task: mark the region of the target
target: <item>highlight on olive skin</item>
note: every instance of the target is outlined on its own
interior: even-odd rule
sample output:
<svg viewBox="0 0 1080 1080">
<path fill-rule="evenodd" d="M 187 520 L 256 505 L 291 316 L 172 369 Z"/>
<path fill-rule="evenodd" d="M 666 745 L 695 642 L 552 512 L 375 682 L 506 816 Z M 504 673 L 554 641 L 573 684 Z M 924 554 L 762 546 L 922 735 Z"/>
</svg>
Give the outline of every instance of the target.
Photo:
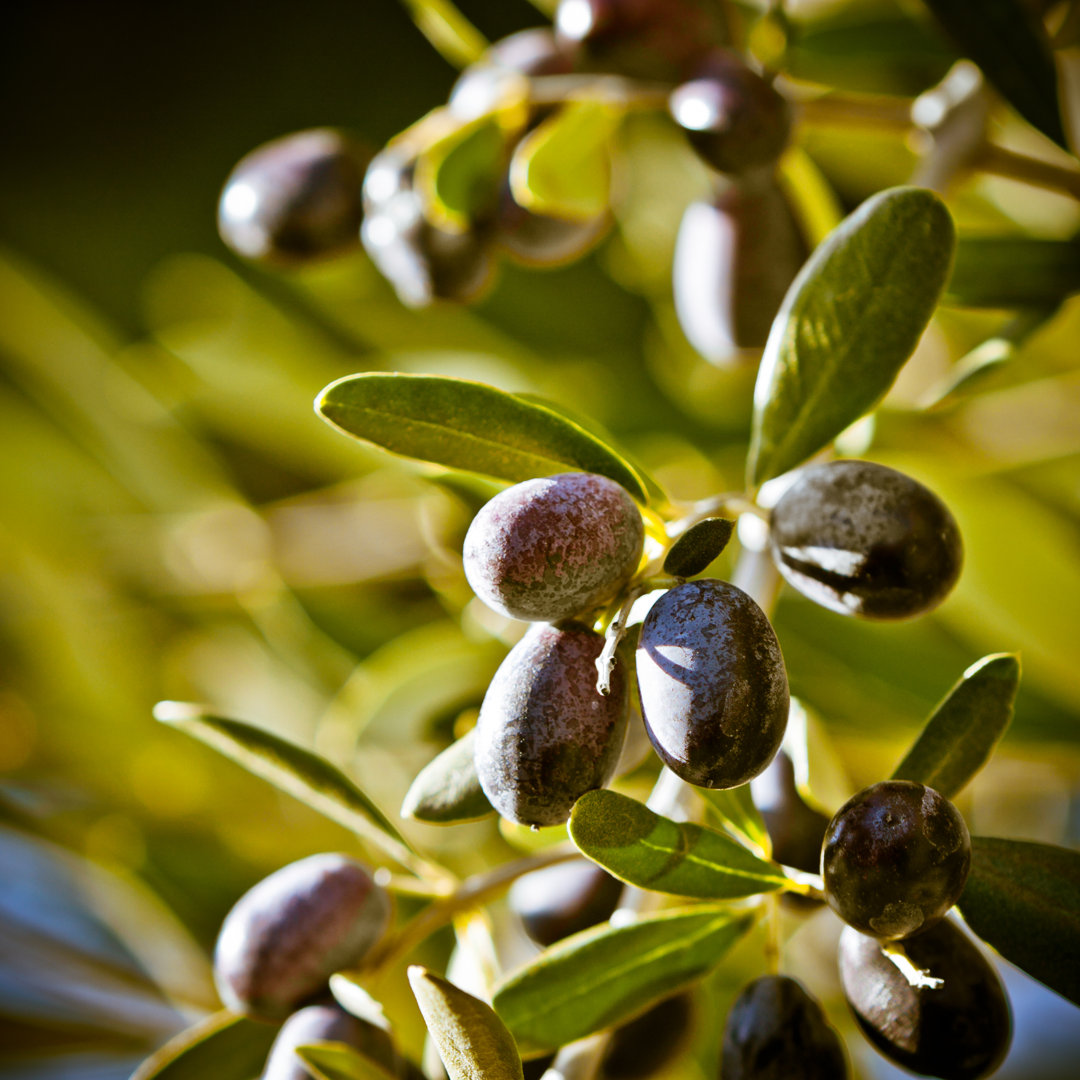
<svg viewBox="0 0 1080 1080">
<path fill-rule="evenodd" d="M 962 541 L 957 523 L 944 503 L 931 491 L 907 475 L 870 461 L 846 460 L 805 467 L 777 503 L 771 514 L 771 544 L 774 561 L 787 582 L 814 602 L 839 613 L 874 619 L 906 619 L 929 612 L 944 600 L 959 578 L 963 558 Z"/>
<path fill-rule="evenodd" d="M 942 918 L 961 896 L 971 863 L 971 840 L 963 818 L 951 802 L 931 788 L 906 780 L 889 780 L 868 787 L 849 800 L 831 820 L 822 846 L 821 865 L 827 901 L 842 919 L 860 932 L 886 940 L 907 938 L 925 930 Z"/>
<path fill-rule="evenodd" d="M 309 1080 L 310 1074 L 295 1052 L 298 1047 L 326 1041 L 344 1044 L 361 1052 L 392 1075 L 401 1075 L 403 1062 L 386 1030 L 350 1014 L 335 1003 L 321 1003 L 305 1007 L 292 1014 L 281 1028 L 272 1046 L 260 1080 Z"/>
</svg>

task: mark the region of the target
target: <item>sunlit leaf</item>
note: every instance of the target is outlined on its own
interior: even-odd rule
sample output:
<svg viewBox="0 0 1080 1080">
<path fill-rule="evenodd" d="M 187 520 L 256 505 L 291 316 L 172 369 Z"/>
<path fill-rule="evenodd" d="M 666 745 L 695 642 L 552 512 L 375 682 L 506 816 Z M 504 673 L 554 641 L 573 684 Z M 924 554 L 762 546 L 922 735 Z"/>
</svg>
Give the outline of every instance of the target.
<svg viewBox="0 0 1080 1080">
<path fill-rule="evenodd" d="M 817 248 L 792 285 L 775 320 L 764 353 L 755 390 L 753 430 L 747 469 L 755 485 L 793 468 L 825 445 L 879 402 L 914 349 L 931 316 L 948 273 L 954 241 L 952 218 L 940 199 L 927 189 L 891 188 L 868 199 Z"/>
<path fill-rule="evenodd" d="M 440 1054 L 450 1080 L 522 1080 L 523 1074 L 521 1060 L 513 1038 L 503 1022 L 490 1006 L 422 967 L 413 965 L 408 972 L 410 983 L 431 1036 Z"/>
<path fill-rule="evenodd" d="M 992 237 L 963 237 L 958 241 L 952 274 L 945 289 L 944 300 L 960 306 L 1013 308 L 1025 306 L 1057 304 L 1066 297 L 1080 291 L 1080 240 L 1052 240 L 1026 236 L 996 236 Z"/>
<path fill-rule="evenodd" d="M 400 815 L 432 824 L 449 824 L 481 818 L 494 812 L 480 785 L 475 766 L 474 752 L 475 727 L 437 755 L 415 778 L 403 801 Z"/>
<path fill-rule="evenodd" d="M 970 928 L 1010 961 L 1080 1006 L 1080 852 L 1046 844 L 976 836 L 972 838 L 972 862 L 968 879 L 958 904 Z"/>
<path fill-rule="evenodd" d="M 183 1031 L 145 1061 L 133 1075 L 131 1080 L 204 1080 L 211 1076 L 216 1080 L 249 1080 L 260 1071 L 277 1031 L 275 1026 L 256 1022 L 227 1011 L 221 1011 Z"/>
<path fill-rule="evenodd" d="M 785 887 L 786 878 L 778 865 L 761 860 L 728 835 L 693 823 L 676 822 L 652 812 L 642 803 L 612 791 L 603 789 L 585 793 L 574 806 L 569 823 L 570 836 L 581 852 L 620 879 L 642 888 L 683 896 L 713 899 L 744 897 Z"/>
<path fill-rule="evenodd" d="M 577 425 L 549 409 L 484 384 L 439 376 L 366 373 L 341 378 L 328 386 L 316 401 L 316 412 L 345 432 L 399 454 L 517 482 L 570 470 L 602 474 L 619 483 L 641 502 L 648 500 L 637 474 L 615 451 Z"/>
<path fill-rule="evenodd" d="M 765 852 L 769 852 L 770 842 L 764 822 L 754 803 L 749 783 L 730 789 L 719 789 L 697 788 L 697 792 L 719 816 L 725 829 L 732 832 L 752 846 Z"/>
<path fill-rule="evenodd" d="M 931 716 L 917 740 L 893 774 L 894 779 L 905 779 L 924 784 L 952 799 L 987 761 L 995 745 L 1010 723 L 1020 675 L 1019 657 L 1009 654 L 996 654 L 984 658 L 968 669 Z"/>
<path fill-rule="evenodd" d="M 340 1043 L 328 1041 L 298 1046 L 295 1051 L 316 1080 L 395 1080 L 394 1073 L 348 1045 Z"/>
<path fill-rule="evenodd" d="M 619 927 L 604 926 L 582 932 L 552 946 L 528 965 L 512 973 L 496 987 L 493 1004 L 525 1054 L 550 1050 L 630 1018 L 660 999 L 704 976 L 753 925 L 753 916 L 733 913 L 728 906 L 700 905 L 692 908 L 674 909 Z"/>
<path fill-rule="evenodd" d="M 610 198 L 611 176 L 611 142 L 622 116 L 621 110 L 607 102 L 592 101 L 570 103 L 519 142 L 511 160 L 510 181 L 513 197 L 522 206 L 536 213 L 569 219 L 589 220 L 607 211 Z"/>
<path fill-rule="evenodd" d="M 664 573 L 678 577 L 691 577 L 704 571 L 722 552 L 732 536 L 735 524 L 732 520 L 716 517 L 705 519 L 696 523 L 679 536 L 666 555 L 663 566 Z"/>
</svg>

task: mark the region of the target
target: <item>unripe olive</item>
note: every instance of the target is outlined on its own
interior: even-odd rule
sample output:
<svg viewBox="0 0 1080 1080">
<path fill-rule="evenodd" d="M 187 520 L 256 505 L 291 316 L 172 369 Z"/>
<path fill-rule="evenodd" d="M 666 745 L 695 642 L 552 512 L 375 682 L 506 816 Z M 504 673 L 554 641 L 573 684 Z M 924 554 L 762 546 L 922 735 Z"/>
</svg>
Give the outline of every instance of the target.
<svg viewBox="0 0 1080 1080">
<path fill-rule="evenodd" d="M 827 901 L 843 920 L 861 932 L 886 940 L 906 938 L 921 932 L 942 918 L 960 896 L 970 868 L 971 840 L 964 818 L 950 801 L 931 788 L 906 780 L 887 780 L 865 788 L 841 807 L 829 824 L 822 847 L 821 866 Z"/>
<path fill-rule="evenodd" d="M 793 766 L 789 756 L 781 749 L 765 771 L 752 781 L 752 795 L 770 837 L 773 859 L 785 865 L 809 873 L 819 873 L 822 843 L 830 820 L 827 816 L 805 803 L 796 786 Z"/>
<path fill-rule="evenodd" d="M 586 473 L 567 473 L 520 483 L 496 495 L 476 515 L 466 535 L 463 552 L 464 571 L 470 585 L 479 598 L 495 611 L 516 619 L 555 622 L 584 612 L 613 596 L 635 571 L 643 548 L 644 528 L 639 510 L 623 487 L 605 477 Z"/>
<path fill-rule="evenodd" d="M 249 890 L 226 916 L 218 938 L 214 960 L 215 982 L 224 1005 L 233 1010 L 266 1020 L 283 1020 L 303 1002 L 324 990 L 331 973 L 356 964 L 382 936 L 388 926 L 391 909 L 387 893 L 375 884 L 366 865 L 344 855 L 329 853 L 310 856 L 276 871 Z"/>
<path fill-rule="evenodd" d="M 947 919 L 902 944 L 908 961 L 937 984 L 913 986 L 908 977 L 883 951 L 880 942 L 846 926 L 839 940 L 839 972 L 845 996 L 864 1034 L 875 1048 L 895 1063 L 914 1072 L 946 1080 L 977 1080 L 990 1074 L 1003 1061 L 1011 1040 L 1011 1013 L 1003 985 L 989 962 L 959 927 Z"/>
<path fill-rule="evenodd" d="M 737 53 L 731 50 L 719 49 L 712 51 L 692 80 L 677 87 L 670 96 L 669 109 L 676 122 L 686 131 L 691 144 L 705 162 L 719 171 L 735 175 L 770 165 L 777 160 L 787 144 L 791 121 L 787 102 L 769 82 L 753 71 Z"/>
<path fill-rule="evenodd" d="M 236 165 L 225 184 L 218 206 L 218 228 L 223 241 L 235 252 L 248 259 L 287 267 L 346 252 L 357 247 L 362 216 L 360 189 L 368 154 L 350 137 L 329 129 L 312 129 L 274 140 L 249 153 Z"/>
<path fill-rule="evenodd" d="M 509 907 L 520 917 L 528 936 L 539 945 L 546 946 L 608 919 L 617 907 L 623 888 L 622 883 L 595 864 L 586 859 L 576 859 L 528 873 L 515 881 L 508 894 Z"/>
<path fill-rule="evenodd" d="M 575 801 L 587 791 L 601 787 L 611 778 L 624 741 L 627 717 L 627 685 L 621 664 L 615 667 L 608 695 L 598 693 L 596 664 L 605 640 L 587 628 L 569 624 L 559 627 L 540 624 L 532 626 L 500 665 L 485 695 L 476 726 L 476 771 L 487 798 L 504 818 L 526 825 L 546 826 L 565 823 Z"/>
<path fill-rule="evenodd" d="M 787 291 L 806 257 L 806 247 L 785 196 L 772 178 L 758 178 L 753 182 L 736 182 L 725 187 L 713 200 L 693 202 L 685 210 L 677 235 L 673 262 L 673 294 L 679 323 L 690 344 L 709 362 L 720 367 L 741 363 L 740 350 L 758 350 L 766 343 L 770 329 Z"/>
<path fill-rule="evenodd" d="M 614 1031 L 602 1057 L 600 1075 L 608 1080 L 644 1080 L 678 1055 L 687 1041 L 693 1024 L 694 1010 L 691 995 L 683 993 L 665 999 Z"/>
<path fill-rule="evenodd" d="M 295 1052 L 298 1047 L 324 1041 L 343 1043 L 357 1050 L 395 1075 L 402 1073 L 402 1062 L 387 1031 L 369 1022 L 359 1019 L 335 1004 L 316 1004 L 304 1008 L 292 1014 L 281 1028 L 271 1048 L 261 1080 L 310 1080 L 310 1074 Z"/>
<path fill-rule="evenodd" d="M 956 522 L 944 503 L 928 489 L 899 471 L 866 461 L 846 460 L 805 467 L 772 510 L 771 544 L 774 561 L 787 582 L 814 602 L 840 613 L 878 619 L 901 619 L 923 614 L 942 602 L 959 577 L 963 555 L 961 538 Z"/>
<path fill-rule="evenodd" d="M 848 1074 L 846 1057 L 840 1037 L 829 1024 L 823 1010 L 798 981 L 785 976 L 767 975 L 752 981 L 737 997 L 728 1015 L 723 1038 L 721 1075 L 724 1080 L 845 1080 Z"/>
<path fill-rule="evenodd" d="M 669 768 L 687 782 L 709 788 L 735 788 L 763 771 L 778 749 L 786 726 L 789 703 L 788 681 L 779 645 L 768 619 L 753 599 L 732 584 L 714 579 L 703 579 L 676 585 L 655 603 L 644 620 L 637 651 L 637 673 L 643 717 L 655 751 Z"/>
</svg>

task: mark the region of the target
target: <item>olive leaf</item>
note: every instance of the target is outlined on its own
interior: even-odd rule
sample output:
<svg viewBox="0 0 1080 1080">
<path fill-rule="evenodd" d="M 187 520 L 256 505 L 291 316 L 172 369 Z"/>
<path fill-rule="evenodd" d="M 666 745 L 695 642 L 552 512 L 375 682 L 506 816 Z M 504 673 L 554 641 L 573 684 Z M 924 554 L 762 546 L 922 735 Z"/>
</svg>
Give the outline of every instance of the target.
<svg viewBox="0 0 1080 1080">
<path fill-rule="evenodd" d="M 663 564 L 664 573 L 678 577 L 690 577 L 703 572 L 726 547 L 734 531 L 735 522 L 726 518 L 712 517 L 697 522 L 680 535 L 668 551 Z"/>
<path fill-rule="evenodd" d="M 877 193 L 846 218 L 813 253 L 791 286 L 769 334 L 755 388 L 753 424 L 747 475 L 754 486 L 793 468 L 828 443 L 880 401 L 915 348 L 931 316 L 948 275 L 954 244 L 954 226 L 944 203 L 930 190 L 901 186 Z"/>
<path fill-rule="evenodd" d="M 475 727 L 441 752 L 418 773 L 405 796 L 400 815 L 431 824 L 451 824 L 478 819 L 494 812 L 480 785 L 474 759 Z"/>
<path fill-rule="evenodd" d="M 1031 124 L 1061 146 L 1068 149 L 1058 103 L 1056 70 L 1047 35 L 1034 10 L 1022 0 L 981 0 L 975 11 L 969 0 L 926 0 L 927 5 L 959 50 L 979 66 L 990 83 Z"/>
<path fill-rule="evenodd" d="M 387 1068 L 344 1043 L 328 1041 L 297 1046 L 295 1051 L 311 1074 L 318 1080 L 395 1080 L 395 1075 Z"/>
<path fill-rule="evenodd" d="M 523 1074 L 521 1060 L 513 1038 L 502 1021 L 490 1006 L 422 967 L 415 965 L 408 969 L 409 981 L 429 1031 L 445 1066 L 450 1080 L 522 1080 Z"/>
<path fill-rule="evenodd" d="M 1041 843 L 974 836 L 972 840 L 972 866 L 958 906 L 969 927 L 1007 959 L 1072 1002 L 1080 1006 L 1080 852 Z"/>
<path fill-rule="evenodd" d="M 272 784 L 385 850 L 398 860 L 411 849 L 403 837 L 372 801 L 340 770 L 318 755 L 267 731 L 237 720 L 215 716 L 192 704 L 167 701 L 154 706 L 154 717 L 199 739 Z"/>
<path fill-rule="evenodd" d="M 930 717 L 917 740 L 892 775 L 894 779 L 910 780 L 929 786 L 948 798 L 953 798 L 983 766 L 1011 721 L 1020 675 L 1020 658 L 1011 654 L 991 654 L 969 667 Z"/>
<path fill-rule="evenodd" d="M 1080 291 L 1080 239 L 1054 240 L 1023 236 L 964 237 L 958 241 L 952 273 L 945 290 L 944 300 L 961 306 L 1007 308 L 1055 305 L 1068 296 Z"/>
<path fill-rule="evenodd" d="M 762 860 L 726 834 L 696 824 L 673 821 L 650 810 L 644 804 L 609 790 L 601 789 L 585 793 L 574 805 L 569 822 L 569 835 L 582 853 L 618 878 L 638 887 L 682 896 L 709 899 L 732 899 L 782 889 L 788 881 L 779 865 Z"/>
<path fill-rule="evenodd" d="M 695 789 L 719 817 L 724 829 L 752 847 L 768 853 L 771 847 L 771 842 L 764 822 L 753 800 L 750 784 L 746 783 L 730 789 L 717 789 L 699 788 Z"/>
<path fill-rule="evenodd" d="M 614 450 L 576 424 L 552 410 L 484 384 L 456 378 L 395 373 L 364 373 L 341 378 L 325 388 L 315 402 L 316 412 L 343 432 L 403 455 L 454 468 L 481 473 L 514 482 L 574 470 L 597 473 L 618 482 L 642 504 L 649 499 L 635 470 Z"/>
<path fill-rule="evenodd" d="M 248 1080 L 260 1071 L 277 1032 L 276 1026 L 256 1022 L 228 1011 L 221 1011 L 202 1020 L 181 1032 L 143 1062 L 130 1080 L 204 1080 L 208 1075 L 218 1080 Z"/>
<path fill-rule="evenodd" d="M 734 913 L 727 905 L 702 904 L 691 908 L 672 909 L 620 927 L 600 926 L 566 938 L 497 984 L 492 1004 L 515 1038 L 522 1053 L 530 1054 L 548 1051 L 635 1016 L 659 1000 L 703 977 L 753 925 L 754 916 Z"/>
</svg>

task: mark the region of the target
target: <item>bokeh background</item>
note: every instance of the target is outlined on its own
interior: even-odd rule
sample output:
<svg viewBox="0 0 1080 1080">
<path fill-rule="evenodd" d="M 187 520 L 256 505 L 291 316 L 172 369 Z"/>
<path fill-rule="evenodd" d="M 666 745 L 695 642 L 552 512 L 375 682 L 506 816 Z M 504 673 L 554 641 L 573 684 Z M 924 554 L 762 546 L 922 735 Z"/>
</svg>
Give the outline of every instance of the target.
<svg viewBox="0 0 1080 1080">
<path fill-rule="evenodd" d="M 321 749 L 393 812 L 417 769 L 467 724 L 514 632 L 477 609 L 459 571 L 460 536 L 486 492 L 349 442 L 318 421 L 310 403 L 327 381 L 358 370 L 454 373 L 544 395 L 591 416 L 630 447 L 678 498 L 693 499 L 740 486 L 754 373 L 717 371 L 692 354 L 673 318 L 667 269 L 681 208 L 705 187 L 705 174 L 662 120 L 635 119 L 624 133 L 618 229 L 583 263 L 545 274 L 505 267 L 491 293 L 472 309 L 405 310 L 362 254 L 297 274 L 267 273 L 241 264 L 217 240 L 214 210 L 223 179 L 241 155 L 267 139 L 309 126 L 345 126 L 376 147 L 444 99 L 455 75 L 393 0 L 162 5 L 42 0 L 9 6 L 0 43 L 0 735 L 0 1078 L 125 1077 L 153 1047 L 216 1004 L 206 960 L 222 917 L 246 887 L 285 862 L 317 850 L 354 847 L 351 836 L 150 716 L 158 699 L 197 700 Z M 940 493 L 960 520 L 968 561 L 957 593 L 932 617 L 891 627 L 854 623 L 785 593 L 775 617 L 795 691 L 815 719 L 825 801 L 886 775 L 931 708 L 970 664 L 991 651 L 1020 651 L 1025 671 L 1014 724 L 997 755 L 960 802 L 974 832 L 1075 845 L 1080 837 L 1077 647 L 1080 642 L 1080 306 L 1071 300 L 974 393 L 931 412 L 920 407 L 958 360 L 1007 321 L 1010 312 L 943 308 L 875 423 L 849 433 L 845 450 L 906 469 Z M 857 0 L 792 6 L 807 22 L 790 58 L 801 76 L 860 90 L 913 95 L 940 79 L 955 56 L 917 4 Z M 843 209 L 912 174 L 914 147 L 895 131 L 804 129 L 799 139 Z M 1080 227 L 1080 203 L 1012 182 L 973 176 L 950 199 L 960 227 L 1065 239 Z M 1076 1009 L 1010 973 L 1020 1038 L 1001 1076 L 1071 1077 L 1079 1054 Z M 507 856 L 521 840 L 490 823 L 411 833 L 465 873 Z M 797 930 L 790 953 L 816 991 L 837 1005 L 827 954 L 832 930 L 818 919 Z M 543 19 L 525 0 L 469 0 L 460 6 L 491 40 Z M 1004 142 L 1050 155 L 1043 141 L 1002 108 L 994 129 Z M 399 979 L 387 981 L 408 1041 L 421 1037 Z M 710 991 L 718 1001 L 756 961 L 748 953 Z M 685 1077 L 705 1075 L 706 1051 L 675 1068 Z M 719 1016 L 701 1017 L 700 1044 L 719 1031 Z M 867 1076 L 885 1072 L 868 1054 L 854 1063 Z"/>
</svg>

